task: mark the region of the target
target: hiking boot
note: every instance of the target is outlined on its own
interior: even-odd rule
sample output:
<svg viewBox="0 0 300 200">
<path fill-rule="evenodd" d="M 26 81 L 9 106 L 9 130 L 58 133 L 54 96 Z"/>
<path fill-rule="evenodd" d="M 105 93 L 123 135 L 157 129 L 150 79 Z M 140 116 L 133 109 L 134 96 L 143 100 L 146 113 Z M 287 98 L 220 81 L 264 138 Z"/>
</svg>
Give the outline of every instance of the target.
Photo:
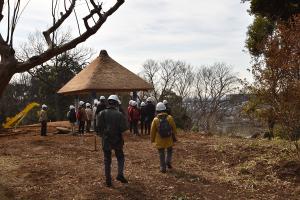
<svg viewBox="0 0 300 200">
<path fill-rule="evenodd" d="M 127 179 L 123 176 L 117 176 L 116 179 L 117 180 L 121 182 L 122 183 L 128 183 Z"/>
<path fill-rule="evenodd" d="M 173 168 L 171 164 L 169 164 L 171 163 L 167 164 L 167 168 L 170 169 L 172 169 Z"/>
</svg>

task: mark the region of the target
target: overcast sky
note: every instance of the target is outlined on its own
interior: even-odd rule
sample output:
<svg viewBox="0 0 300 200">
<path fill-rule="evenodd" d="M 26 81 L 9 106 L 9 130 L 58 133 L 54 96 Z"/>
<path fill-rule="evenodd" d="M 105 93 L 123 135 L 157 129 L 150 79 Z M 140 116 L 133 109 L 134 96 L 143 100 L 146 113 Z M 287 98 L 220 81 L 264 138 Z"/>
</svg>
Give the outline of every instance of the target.
<svg viewBox="0 0 300 200">
<path fill-rule="evenodd" d="M 241 78 L 250 78 L 251 74 L 246 70 L 250 65 L 250 57 L 247 53 L 243 52 L 247 28 L 253 19 L 246 13 L 249 5 L 240 3 L 240 0 L 220 0 L 216 1 L 200 0 L 126 0 L 116 13 L 110 17 L 96 35 L 87 40 L 84 45 L 88 47 L 92 47 L 97 53 L 102 49 L 106 49 L 111 57 L 127 68 L 136 73 L 140 73 L 142 64 L 149 58 L 159 60 L 168 58 L 182 60 L 195 66 L 208 65 L 217 62 L 225 62 L 233 66 L 234 71 L 238 73 Z M 31 0 L 24 12 L 16 30 L 16 42 L 19 43 L 26 40 L 28 34 L 37 30 L 45 30 L 47 26 L 51 25 L 51 19 L 50 0 Z M 85 11 L 84 1 L 81 0 L 76 8 L 77 13 Z M 76 35 L 77 31 L 73 18 L 68 24 Z M 104 8 L 110 7 L 114 1 L 112 0 L 104 0 Z M 3 33 L 4 27 L 2 23 L 1 32 Z"/>
</svg>

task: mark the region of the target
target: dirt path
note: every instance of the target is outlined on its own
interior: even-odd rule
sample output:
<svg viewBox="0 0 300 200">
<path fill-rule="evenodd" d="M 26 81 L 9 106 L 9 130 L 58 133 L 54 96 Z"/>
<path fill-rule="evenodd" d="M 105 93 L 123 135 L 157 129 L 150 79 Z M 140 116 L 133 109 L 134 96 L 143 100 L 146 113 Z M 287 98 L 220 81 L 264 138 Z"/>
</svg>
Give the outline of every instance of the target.
<svg viewBox="0 0 300 200">
<path fill-rule="evenodd" d="M 300 193 L 300 166 L 298 162 L 289 161 L 286 157 L 286 151 L 281 143 L 275 142 L 213 137 L 206 137 L 196 134 L 183 134 L 179 136 L 180 142 L 176 145 L 174 155 L 174 169 L 165 174 L 160 174 L 157 151 L 149 144 L 148 136 L 134 137 L 128 134 L 126 138 L 125 152 L 126 158 L 126 175 L 131 183 L 124 185 L 114 181 L 114 188 L 106 188 L 103 184 L 103 155 L 101 150 L 94 151 L 94 135 L 87 135 L 83 137 L 67 135 L 52 135 L 42 138 L 34 130 L 25 134 L 0 138 L 0 199 L 116 199 L 227 199 L 299 199 Z M 114 157 L 113 162 L 113 176 L 116 176 L 116 161 Z M 100 142 L 98 138 L 98 149 L 100 149 Z"/>
</svg>

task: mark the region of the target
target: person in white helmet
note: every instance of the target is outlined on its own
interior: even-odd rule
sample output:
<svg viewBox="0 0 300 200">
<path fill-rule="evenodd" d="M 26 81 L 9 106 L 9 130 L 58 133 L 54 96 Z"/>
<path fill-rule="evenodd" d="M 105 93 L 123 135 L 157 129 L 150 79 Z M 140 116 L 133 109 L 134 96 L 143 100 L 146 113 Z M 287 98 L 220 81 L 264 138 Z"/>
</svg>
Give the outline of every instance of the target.
<svg viewBox="0 0 300 200">
<path fill-rule="evenodd" d="M 133 129 L 133 125 L 132 120 L 130 116 L 130 113 L 132 109 L 132 104 L 133 100 L 130 100 L 128 105 L 127 112 L 128 119 L 129 127 L 130 132 L 132 133 Z"/>
<path fill-rule="evenodd" d="M 117 180 L 123 183 L 129 183 L 124 176 L 124 168 L 125 158 L 123 150 L 124 140 L 122 134 L 127 130 L 128 130 L 126 121 L 125 117 L 118 109 L 119 103 L 119 99 L 117 95 L 110 95 L 108 99 L 108 108 L 100 112 L 100 114 L 97 118 L 97 125 L 99 125 L 99 132 L 102 137 L 102 147 L 104 154 L 104 159 L 105 171 L 106 183 L 107 188 L 112 186 L 111 169 L 112 153 L 113 149 L 117 158 L 118 164 L 118 171 Z"/>
<path fill-rule="evenodd" d="M 41 136 L 46 136 L 47 134 L 47 123 L 48 119 L 47 112 L 47 106 L 44 104 L 43 104 L 40 112 L 39 113 L 39 121 L 41 124 Z"/>
<path fill-rule="evenodd" d="M 140 119 L 140 112 L 138 108 L 137 107 L 137 103 L 136 101 L 132 101 L 131 103 L 132 107 L 129 112 L 130 113 L 128 113 L 131 120 L 133 131 L 133 132 L 136 136 L 139 135 L 138 130 L 138 123 Z"/>
<path fill-rule="evenodd" d="M 150 135 L 150 130 L 151 124 L 155 116 L 155 106 L 151 97 L 148 97 L 146 101 L 147 101 L 146 108 L 145 106 L 146 114 L 145 122 L 147 129 L 148 133 L 146 134 Z"/>
<path fill-rule="evenodd" d="M 168 115 L 171 115 L 171 109 L 167 100 L 163 100 L 163 102 L 166 107 L 166 111 Z"/>
<path fill-rule="evenodd" d="M 98 103 L 96 113 L 97 116 L 102 110 L 106 109 L 107 105 L 106 104 L 106 98 L 103 96 L 101 96 Z"/>
<path fill-rule="evenodd" d="M 94 131 L 97 132 L 96 129 L 96 112 L 99 101 L 96 99 L 94 101 L 93 109 L 92 107 L 93 114 L 92 118 L 93 126 Z"/>
<path fill-rule="evenodd" d="M 67 117 L 70 123 L 71 127 L 71 132 L 74 136 L 75 132 L 75 126 L 76 120 L 77 122 L 76 115 L 75 106 L 71 105 L 70 104 L 69 110 L 67 114 Z"/>
<path fill-rule="evenodd" d="M 166 106 L 161 102 L 160 102 L 156 105 L 156 109 L 157 115 L 154 119 L 151 126 L 151 143 L 153 143 L 156 147 L 158 149 L 160 161 L 160 170 L 162 173 L 166 173 L 166 168 L 172 169 L 171 161 L 172 163 L 173 144 L 177 141 L 176 136 L 177 131 L 176 129 L 176 125 L 172 116 L 167 114 L 166 111 Z M 167 150 L 167 156 L 165 156 L 165 150 Z"/>
<path fill-rule="evenodd" d="M 91 124 L 93 117 L 93 112 L 91 108 L 91 104 L 90 103 L 86 103 L 86 108 L 85 110 L 87 118 L 86 119 L 86 132 L 88 133 L 90 132 Z"/>
<path fill-rule="evenodd" d="M 84 106 L 85 103 L 82 101 L 79 102 L 79 107 L 77 113 L 77 119 L 79 123 L 79 134 L 84 134 L 85 122 L 87 118 Z"/>
<path fill-rule="evenodd" d="M 145 123 L 146 114 L 146 110 L 145 108 L 146 104 L 143 102 L 141 102 L 141 106 L 140 110 L 141 116 L 140 120 L 141 128 L 141 133 L 142 135 L 144 131 L 144 134 L 147 134 L 147 127 Z"/>
</svg>

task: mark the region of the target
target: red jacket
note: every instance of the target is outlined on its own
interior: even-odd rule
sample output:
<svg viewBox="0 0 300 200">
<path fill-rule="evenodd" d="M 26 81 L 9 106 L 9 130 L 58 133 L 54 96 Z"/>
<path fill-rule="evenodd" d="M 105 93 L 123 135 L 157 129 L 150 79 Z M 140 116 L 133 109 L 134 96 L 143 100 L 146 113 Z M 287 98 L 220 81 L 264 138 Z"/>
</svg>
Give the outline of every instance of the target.
<svg viewBox="0 0 300 200">
<path fill-rule="evenodd" d="M 131 121 L 135 121 L 135 122 L 140 120 L 140 112 L 138 108 L 134 107 L 132 107 L 129 113 L 129 114 Z"/>
</svg>

